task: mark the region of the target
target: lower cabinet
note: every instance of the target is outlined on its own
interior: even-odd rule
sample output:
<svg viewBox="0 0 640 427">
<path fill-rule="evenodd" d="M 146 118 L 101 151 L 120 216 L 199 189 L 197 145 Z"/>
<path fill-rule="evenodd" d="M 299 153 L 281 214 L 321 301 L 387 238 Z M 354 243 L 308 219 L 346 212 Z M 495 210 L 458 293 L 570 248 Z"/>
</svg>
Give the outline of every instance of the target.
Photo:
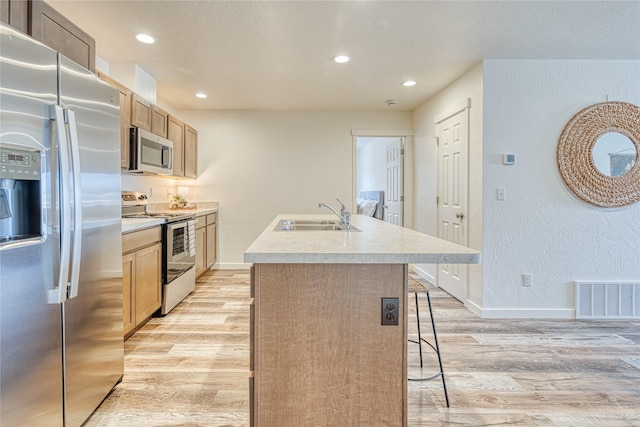
<svg viewBox="0 0 640 427">
<path fill-rule="evenodd" d="M 196 217 L 197 222 L 196 229 L 196 276 L 199 276 L 213 266 L 217 260 L 217 212 Z"/>
<path fill-rule="evenodd" d="M 154 228 L 123 234 L 123 256 L 122 260 L 123 276 L 124 337 L 127 337 L 146 322 L 156 310 L 160 308 L 162 300 L 161 269 L 162 258 L 161 227 Z"/>
</svg>

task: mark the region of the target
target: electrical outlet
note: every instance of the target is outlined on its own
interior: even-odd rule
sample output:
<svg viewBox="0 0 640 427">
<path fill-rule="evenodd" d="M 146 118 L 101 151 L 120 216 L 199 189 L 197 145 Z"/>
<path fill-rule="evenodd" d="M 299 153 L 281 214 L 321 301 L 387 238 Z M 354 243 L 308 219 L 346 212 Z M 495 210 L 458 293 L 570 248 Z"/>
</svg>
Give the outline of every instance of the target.
<svg viewBox="0 0 640 427">
<path fill-rule="evenodd" d="M 153 187 L 150 187 L 149 190 L 149 198 L 152 198 L 153 196 Z"/>
<path fill-rule="evenodd" d="M 531 287 L 533 282 L 533 279 L 532 274 L 528 273 L 526 273 L 522 275 L 522 285 L 525 287 Z"/>
<path fill-rule="evenodd" d="M 398 325 L 399 309 L 399 298 L 381 298 L 381 325 Z"/>
</svg>

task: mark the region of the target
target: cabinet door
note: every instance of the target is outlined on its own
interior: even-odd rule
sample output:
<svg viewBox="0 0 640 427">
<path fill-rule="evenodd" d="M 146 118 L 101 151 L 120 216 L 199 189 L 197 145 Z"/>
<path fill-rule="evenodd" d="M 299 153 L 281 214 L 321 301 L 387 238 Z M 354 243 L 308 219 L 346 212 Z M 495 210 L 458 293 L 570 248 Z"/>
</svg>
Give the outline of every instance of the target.
<svg viewBox="0 0 640 427">
<path fill-rule="evenodd" d="M 173 175 L 178 176 L 185 176 L 184 165 L 184 123 L 172 116 L 168 116 L 168 137 L 173 143 Z"/>
<path fill-rule="evenodd" d="M 196 258 L 195 262 L 196 272 L 196 276 L 198 276 L 205 272 L 207 268 L 206 263 L 206 227 L 196 229 Z"/>
<path fill-rule="evenodd" d="M 167 131 L 168 113 L 159 107 L 155 105 L 151 104 L 151 132 L 155 134 L 164 138 L 167 138 Z"/>
<path fill-rule="evenodd" d="M 97 74 L 100 78 L 108 83 L 119 91 L 120 95 L 120 134 L 121 168 L 128 169 L 130 164 L 130 134 L 129 130 L 131 125 L 131 101 L 132 91 L 120 83 L 114 80 L 108 76 L 98 71 Z"/>
<path fill-rule="evenodd" d="M 95 71 L 95 40 L 65 17 L 43 1 L 30 1 L 31 9 L 31 18 L 30 28 L 32 37 L 55 50 L 93 72 Z"/>
<path fill-rule="evenodd" d="M 161 305 L 161 244 L 157 243 L 149 247 L 140 250 L 135 253 L 136 258 L 135 265 L 135 316 L 136 324 L 138 324 L 153 314 Z"/>
<path fill-rule="evenodd" d="M 197 178 L 197 143 L 198 135 L 197 131 L 193 128 L 185 124 L 185 145 L 184 164 L 185 162 L 184 171 L 184 176 L 191 178 Z"/>
<path fill-rule="evenodd" d="M 29 16 L 28 1 L 26 0 L 0 0 L 0 20 L 8 24 L 26 34 L 28 33 Z"/>
<path fill-rule="evenodd" d="M 134 295 L 132 291 L 134 285 L 135 275 L 135 253 L 124 254 L 122 259 L 123 275 L 123 319 L 124 323 L 123 332 L 125 336 L 135 328 L 135 304 Z"/>
<path fill-rule="evenodd" d="M 132 126 L 136 126 L 147 131 L 151 131 L 152 113 L 152 108 L 151 103 L 146 100 L 138 95 L 134 93 L 132 96 L 131 118 L 131 122 Z"/>
<path fill-rule="evenodd" d="M 217 250 L 216 246 L 217 238 L 217 223 L 206 225 L 206 264 L 207 268 L 211 267 L 215 263 L 217 259 Z"/>
</svg>

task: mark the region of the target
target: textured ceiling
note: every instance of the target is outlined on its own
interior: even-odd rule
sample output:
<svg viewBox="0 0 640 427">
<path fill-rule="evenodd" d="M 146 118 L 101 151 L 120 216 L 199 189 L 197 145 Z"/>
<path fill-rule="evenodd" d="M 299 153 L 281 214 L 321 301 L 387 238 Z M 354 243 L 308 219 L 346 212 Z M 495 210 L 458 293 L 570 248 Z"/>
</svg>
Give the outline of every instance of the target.
<svg viewBox="0 0 640 427">
<path fill-rule="evenodd" d="M 360 110 L 412 110 L 482 59 L 640 59 L 640 0 L 620 1 L 164 1 L 147 0 L 127 1 L 88 1 L 47 0 L 50 4 L 95 38 L 98 55 L 109 63 L 136 63 L 157 79 L 158 96 L 177 109 Z M 139 44 L 134 37 L 139 32 L 147 32 L 156 37 L 157 43 L 151 46 Z M 347 53 L 353 58 L 349 64 L 335 64 L 331 58 L 338 53 Z M 410 88 L 401 86 L 404 79 L 414 79 L 419 84 Z M 210 96 L 204 100 L 193 97 L 200 90 Z M 392 108 L 385 105 L 388 98 L 398 101 Z"/>
</svg>

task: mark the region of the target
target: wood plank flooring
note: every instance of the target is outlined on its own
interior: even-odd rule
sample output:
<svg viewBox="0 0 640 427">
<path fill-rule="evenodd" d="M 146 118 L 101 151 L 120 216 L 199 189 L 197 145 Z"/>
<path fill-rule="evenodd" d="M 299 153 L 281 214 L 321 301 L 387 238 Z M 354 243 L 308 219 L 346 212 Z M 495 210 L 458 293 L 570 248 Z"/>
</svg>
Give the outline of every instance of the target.
<svg viewBox="0 0 640 427">
<path fill-rule="evenodd" d="M 521 426 L 640 426 L 640 321 L 482 320 L 466 310 L 462 304 L 439 289 L 432 289 L 431 294 L 451 406 L 446 409 L 441 381 L 409 382 L 409 426 L 481 426 L 498 425 Z M 248 372 L 249 362 L 249 272 L 244 270 L 220 270 L 207 273 L 199 279 L 196 290 L 166 317 L 153 319 L 125 342 L 125 377 L 87 422 L 86 426 L 182 426 L 243 427 L 249 424 Z M 409 344 L 409 376 L 426 376 L 438 365 L 434 353 L 426 353 L 424 370 L 420 371 L 416 344 Z M 425 300 L 421 301 L 421 318 L 423 331 L 431 331 Z M 409 332 L 415 331 L 415 311 L 410 298 Z"/>
</svg>

